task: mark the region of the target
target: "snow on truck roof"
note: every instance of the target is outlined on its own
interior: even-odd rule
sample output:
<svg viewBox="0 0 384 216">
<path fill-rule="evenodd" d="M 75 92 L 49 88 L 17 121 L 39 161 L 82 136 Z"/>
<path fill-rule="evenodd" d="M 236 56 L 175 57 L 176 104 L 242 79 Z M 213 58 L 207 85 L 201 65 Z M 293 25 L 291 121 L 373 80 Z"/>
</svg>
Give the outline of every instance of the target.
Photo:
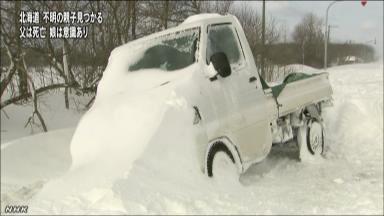
<svg viewBox="0 0 384 216">
<path fill-rule="evenodd" d="M 186 28 L 192 27 L 196 27 L 201 26 L 204 22 L 219 18 L 228 18 L 222 21 L 226 22 L 229 21 L 227 20 L 234 17 L 232 14 L 222 15 L 215 13 L 202 13 L 204 14 L 199 14 L 190 16 L 177 26 L 173 27 L 157 32 L 155 32 L 151 34 L 137 39 L 129 42 L 118 47 L 117 47 L 112 51 L 111 56 L 133 45 L 145 43 L 146 41 L 151 40 L 160 36 L 175 32 Z"/>
<path fill-rule="evenodd" d="M 125 59 L 137 59 L 138 55 L 136 55 L 138 49 L 142 49 L 147 48 L 151 44 L 155 44 L 159 39 L 161 37 L 181 31 L 192 28 L 201 27 L 205 25 L 213 23 L 228 22 L 237 21 L 236 17 L 230 14 L 224 15 L 220 15 L 216 13 L 205 13 L 191 16 L 184 20 L 184 22 L 176 26 L 142 37 L 119 46 L 113 49 L 109 57 L 108 62 L 107 68 L 113 67 L 114 68 L 120 65 L 123 66 L 122 62 L 128 63 Z M 103 76 L 107 75 L 109 70 L 105 70 L 103 73 Z"/>
<path fill-rule="evenodd" d="M 183 24 L 187 24 L 195 22 L 197 22 L 213 18 L 216 18 L 225 17 L 216 13 L 202 13 L 204 14 L 199 14 L 190 16 L 186 19 L 185 19 L 183 23 L 181 23 L 181 25 Z"/>
</svg>

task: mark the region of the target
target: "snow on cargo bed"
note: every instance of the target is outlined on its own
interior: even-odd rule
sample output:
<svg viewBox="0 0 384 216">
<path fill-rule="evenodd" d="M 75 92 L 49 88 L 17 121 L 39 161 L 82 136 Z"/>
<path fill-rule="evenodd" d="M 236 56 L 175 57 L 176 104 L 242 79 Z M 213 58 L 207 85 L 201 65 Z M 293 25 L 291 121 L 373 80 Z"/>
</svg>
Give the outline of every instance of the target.
<svg viewBox="0 0 384 216">
<path fill-rule="evenodd" d="M 319 74 L 325 72 L 321 69 L 314 68 L 312 67 L 307 65 L 295 64 L 289 64 L 291 65 L 279 66 L 274 66 L 272 72 L 273 75 L 272 78 L 273 81 L 268 81 L 266 84 L 271 87 L 282 84 L 285 78 L 289 75 L 293 73 L 299 73 L 309 75 Z"/>
<path fill-rule="evenodd" d="M 283 90 L 284 90 L 285 86 L 289 84 L 290 83 L 305 79 L 318 75 L 319 74 L 315 74 L 297 73 L 290 73 L 285 77 L 283 81 L 278 84 L 271 85 L 271 86 L 267 84 L 267 82 L 263 79 L 261 79 L 261 82 L 263 90 L 265 90 L 270 89 L 274 98 L 278 98 L 278 97 Z"/>
</svg>

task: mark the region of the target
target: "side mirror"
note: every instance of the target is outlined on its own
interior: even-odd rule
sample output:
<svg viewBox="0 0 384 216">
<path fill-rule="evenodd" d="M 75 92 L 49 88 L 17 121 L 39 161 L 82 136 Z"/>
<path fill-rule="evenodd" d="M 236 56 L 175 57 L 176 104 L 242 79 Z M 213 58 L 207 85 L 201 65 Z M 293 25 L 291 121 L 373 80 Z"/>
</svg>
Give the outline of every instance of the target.
<svg viewBox="0 0 384 216">
<path fill-rule="evenodd" d="M 231 69 L 230 64 L 227 57 L 224 52 L 217 52 L 211 56 L 210 61 L 212 64 L 214 68 L 220 76 L 224 78 L 225 77 L 229 76 L 231 73 Z"/>
</svg>

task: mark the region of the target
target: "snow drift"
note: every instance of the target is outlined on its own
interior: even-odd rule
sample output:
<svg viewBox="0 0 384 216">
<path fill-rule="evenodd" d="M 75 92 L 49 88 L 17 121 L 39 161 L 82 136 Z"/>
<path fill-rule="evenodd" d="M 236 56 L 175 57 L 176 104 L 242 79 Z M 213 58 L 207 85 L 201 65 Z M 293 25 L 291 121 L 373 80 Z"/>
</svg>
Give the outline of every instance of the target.
<svg viewBox="0 0 384 216">
<path fill-rule="evenodd" d="M 71 146 L 72 163 L 71 172 L 86 173 L 82 170 L 94 170 L 98 177 L 87 172 L 84 178 L 88 178 L 90 182 L 78 188 L 91 187 L 97 185 L 111 185 L 114 179 L 127 175 L 133 163 L 143 152 L 154 135 L 160 128 L 165 127 L 161 123 L 166 112 L 171 109 L 182 109 L 188 117 L 194 114 L 190 112 L 193 106 L 187 103 L 187 97 L 191 96 L 195 89 L 192 81 L 193 73 L 198 64 L 186 64 L 183 68 L 170 71 L 166 69 L 171 63 L 166 61 L 154 69 L 144 69 L 140 68 L 134 71 L 131 70 L 133 65 L 138 65 L 152 49 L 160 49 L 154 53 L 171 48 L 179 54 L 184 54 L 193 58 L 194 52 L 189 49 L 196 36 L 193 31 L 186 32 L 177 32 L 177 36 L 171 35 L 166 35 L 159 38 L 140 39 L 117 48 L 111 54 L 108 65 L 98 86 L 98 90 L 94 104 L 81 120 L 72 139 Z M 183 41 L 169 45 L 172 41 L 182 37 Z M 151 56 L 149 64 L 154 61 L 155 57 Z M 191 125 L 191 121 L 184 126 Z"/>
<path fill-rule="evenodd" d="M 150 97 L 157 97 L 155 105 L 162 107 L 161 116 L 151 114 L 154 105 L 148 100 L 141 109 L 135 108 L 135 103 L 141 103 L 140 98 L 127 100 L 135 114 L 149 115 L 145 121 L 156 120 L 161 127 L 150 131 L 150 138 L 137 131 L 137 135 L 124 137 L 127 141 L 136 139 L 144 145 L 126 143 L 114 144 L 108 141 L 105 147 L 99 146 L 94 149 L 101 148 L 100 153 L 92 152 L 96 157 L 78 161 L 78 166 L 65 174 L 55 175 L 41 182 L 42 177 L 37 176 L 33 181 L 15 182 L 9 177 L 12 173 L 4 172 L 3 164 L 12 164 L 17 157 L 17 148 L 23 148 L 22 141 L 30 146 L 28 153 L 31 157 L 27 164 L 15 163 L 11 168 L 16 170 L 28 168 L 32 171 L 46 165 L 35 161 L 43 147 L 35 143 L 57 144 L 46 137 L 24 138 L 2 148 L 2 207 L 6 203 L 15 203 L 30 204 L 30 213 L 42 214 L 221 214 L 383 214 L 383 72 L 383 65 L 375 63 L 335 67 L 329 69 L 330 77 L 334 91 L 334 106 L 326 110 L 324 114 L 327 136 L 328 152 L 325 159 L 311 163 L 302 163 L 297 160 L 294 149 L 287 146 L 274 146 L 271 153 L 265 161 L 252 167 L 240 177 L 240 182 L 221 183 L 214 179 L 209 179 L 203 175 L 196 156 L 201 150 L 191 136 L 200 133 L 199 128 L 191 126 L 192 116 L 184 99 L 178 96 L 177 92 L 167 91 L 165 87 L 173 82 L 154 89 Z M 107 146 L 113 146 L 125 152 L 114 152 L 118 156 L 103 154 L 104 150 L 111 153 Z M 107 112 L 106 120 L 109 124 L 104 129 L 112 126 L 111 112 Z M 129 127 L 134 123 L 140 124 L 139 120 L 131 121 L 118 127 Z M 111 110 L 125 109 L 122 103 L 120 108 L 111 106 Z M 123 159 L 124 155 L 134 156 L 136 159 Z M 3 157 L 9 153 L 13 149 L 13 157 Z M 60 164 L 64 171 L 70 164 Z M 112 167 L 118 169 L 120 173 L 108 170 Z M 137 147 L 135 155 L 129 148 Z M 117 175 L 108 178 L 110 172 Z M 95 132 L 92 136 L 103 136 Z M 65 136 L 56 136 L 61 140 Z M 56 164 L 64 160 L 57 159 Z M 97 184 L 98 179 L 104 180 Z M 69 143 L 66 147 L 69 153 Z M 50 161 L 56 161 L 53 156 Z"/>
</svg>

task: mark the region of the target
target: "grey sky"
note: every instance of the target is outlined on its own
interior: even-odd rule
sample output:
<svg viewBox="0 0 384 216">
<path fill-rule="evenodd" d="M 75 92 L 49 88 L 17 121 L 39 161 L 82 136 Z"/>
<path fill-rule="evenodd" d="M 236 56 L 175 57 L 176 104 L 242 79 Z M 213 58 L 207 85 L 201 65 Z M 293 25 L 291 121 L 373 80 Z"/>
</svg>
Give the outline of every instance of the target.
<svg viewBox="0 0 384 216">
<path fill-rule="evenodd" d="M 376 37 L 376 46 L 371 41 L 369 44 L 375 47 L 378 55 L 382 57 L 383 55 L 383 1 L 376 1 L 368 0 L 368 1 L 364 8 L 361 4 L 360 0 L 354 1 L 344 1 L 338 2 L 332 6 L 329 12 L 329 19 L 328 23 L 337 27 L 331 29 L 331 41 L 344 42 L 348 40 L 358 43 L 363 43 L 374 40 Z M 266 10 L 267 16 L 271 15 L 282 25 L 287 26 L 289 35 L 296 24 L 300 22 L 300 21 L 305 13 L 312 12 L 325 20 L 325 14 L 327 6 L 333 1 L 266 1 Z M 262 3 L 261 1 L 249 2 L 259 13 L 261 13 Z M 238 4 L 239 2 L 234 3 Z"/>
</svg>

